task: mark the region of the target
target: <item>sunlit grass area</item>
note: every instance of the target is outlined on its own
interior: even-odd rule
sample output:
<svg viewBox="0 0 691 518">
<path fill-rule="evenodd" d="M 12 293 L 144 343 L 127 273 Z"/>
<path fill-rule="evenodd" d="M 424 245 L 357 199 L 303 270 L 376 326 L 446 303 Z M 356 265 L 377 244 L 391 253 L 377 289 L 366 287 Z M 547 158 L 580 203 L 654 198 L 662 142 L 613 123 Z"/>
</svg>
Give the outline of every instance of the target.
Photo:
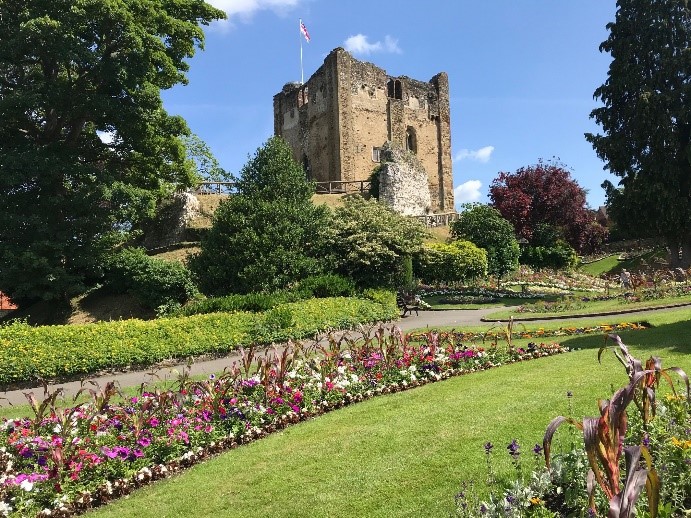
<svg viewBox="0 0 691 518">
<path fill-rule="evenodd" d="M 574 417 L 597 414 L 597 398 L 606 398 L 627 380 L 625 372 L 613 355 L 605 354 L 601 363 L 597 363 L 597 349 L 604 343 L 602 334 L 560 338 L 560 342 L 575 349 L 572 353 L 509 365 L 456 378 L 357 404 L 300 424 L 252 444 L 235 449 L 171 479 L 157 483 L 91 514 L 95 516 L 141 517 L 152 516 L 319 516 L 446 516 L 453 509 L 453 498 L 462 480 L 476 480 L 478 491 L 483 491 L 486 473 L 483 443 L 491 440 L 496 446 L 495 470 L 510 472 L 510 457 L 503 454 L 506 444 L 518 438 L 528 462 L 530 448 L 541 440 L 547 423 L 556 415 L 568 413 L 567 390 L 573 394 L 571 401 Z M 636 357 L 661 356 L 664 366 L 677 366 L 691 372 L 690 340 L 691 328 L 687 309 L 650 316 L 651 329 L 620 333 Z M 603 322 L 595 320 L 553 323 L 558 327 L 595 325 Z M 564 448 L 567 441 L 558 437 L 556 449 Z"/>
</svg>

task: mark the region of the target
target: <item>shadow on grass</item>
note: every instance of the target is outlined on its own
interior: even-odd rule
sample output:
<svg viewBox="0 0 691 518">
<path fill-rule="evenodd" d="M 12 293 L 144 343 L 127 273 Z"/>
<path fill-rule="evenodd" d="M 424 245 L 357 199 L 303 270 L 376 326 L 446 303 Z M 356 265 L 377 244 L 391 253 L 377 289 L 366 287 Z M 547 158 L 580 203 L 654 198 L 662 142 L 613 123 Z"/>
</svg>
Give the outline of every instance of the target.
<svg viewBox="0 0 691 518">
<path fill-rule="evenodd" d="M 666 324 L 640 331 L 626 331 L 618 333 L 624 343 L 637 351 L 653 351 L 661 349 L 668 349 L 674 353 L 685 354 L 691 354 L 691 320 L 687 320 L 670 324 Z M 598 349 L 604 345 L 613 345 L 612 340 L 605 340 L 603 335 L 586 335 L 563 338 L 558 341 L 562 344 L 574 349 Z"/>
</svg>

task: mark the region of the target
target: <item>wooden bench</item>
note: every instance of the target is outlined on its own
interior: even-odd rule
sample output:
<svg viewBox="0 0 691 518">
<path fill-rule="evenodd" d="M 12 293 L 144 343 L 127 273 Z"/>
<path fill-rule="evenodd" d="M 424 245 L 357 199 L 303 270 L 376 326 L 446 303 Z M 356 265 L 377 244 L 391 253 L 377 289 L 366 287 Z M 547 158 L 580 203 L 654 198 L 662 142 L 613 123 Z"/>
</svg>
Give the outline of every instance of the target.
<svg viewBox="0 0 691 518">
<path fill-rule="evenodd" d="M 414 296 L 406 296 L 398 293 L 397 298 L 397 306 L 403 311 L 402 316 L 405 317 L 407 313 L 413 314 L 411 313 L 415 310 L 416 316 L 419 316 L 418 310 L 419 312 L 420 307 Z"/>
</svg>

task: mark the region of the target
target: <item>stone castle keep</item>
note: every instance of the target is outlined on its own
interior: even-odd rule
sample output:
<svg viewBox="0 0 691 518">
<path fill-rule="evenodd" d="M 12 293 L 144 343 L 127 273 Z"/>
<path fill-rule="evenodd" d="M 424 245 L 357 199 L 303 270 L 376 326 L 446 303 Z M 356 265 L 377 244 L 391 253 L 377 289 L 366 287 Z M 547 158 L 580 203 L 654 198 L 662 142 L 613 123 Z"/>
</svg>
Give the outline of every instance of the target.
<svg viewBox="0 0 691 518">
<path fill-rule="evenodd" d="M 285 139 L 292 148 L 294 157 L 305 169 L 311 180 L 322 182 L 367 180 L 384 155 L 383 148 L 386 143 L 413 152 L 426 173 L 430 204 L 428 209 L 437 212 L 454 211 L 450 127 L 449 88 L 447 73 L 436 74 L 428 83 L 402 76 L 392 78 L 383 70 L 370 63 L 358 61 L 342 48 L 337 48 L 326 57 L 323 64 L 305 83 L 288 83 L 274 98 L 274 132 Z"/>
</svg>

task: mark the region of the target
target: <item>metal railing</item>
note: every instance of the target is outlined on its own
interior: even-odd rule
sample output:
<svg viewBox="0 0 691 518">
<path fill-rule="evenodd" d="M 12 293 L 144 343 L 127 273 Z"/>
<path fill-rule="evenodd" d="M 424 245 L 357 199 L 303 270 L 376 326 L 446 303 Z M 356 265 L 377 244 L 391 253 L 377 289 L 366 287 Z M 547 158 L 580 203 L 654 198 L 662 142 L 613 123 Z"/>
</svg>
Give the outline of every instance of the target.
<svg viewBox="0 0 691 518">
<path fill-rule="evenodd" d="M 455 212 L 447 212 L 449 213 L 432 214 L 416 216 L 411 216 L 419 221 L 429 228 L 432 227 L 445 227 L 450 225 L 453 221 L 458 220 L 459 214 Z"/>
<path fill-rule="evenodd" d="M 211 194 L 224 195 L 228 195 L 233 193 L 235 184 L 234 182 L 214 182 L 206 181 L 198 184 L 194 191 L 195 194 L 206 195 Z"/>
<path fill-rule="evenodd" d="M 357 180 L 353 181 L 335 181 L 315 182 L 316 194 L 332 194 L 359 193 L 363 194 L 369 191 L 371 183 L 369 180 Z M 194 190 L 195 194 L 214 194 L 227 195 L 235 192 L 235 182 L 218 182 L 207 181 L 200 182 Z"/>
<path fill-rule="evenodd" d="M 371 184 L 370 180 L 357 180 L 353 181 L 337 181 L 315 182 L 317 194 L 333 194 L 356 193 L 364 194 L 369 191 Z"/>
<path fill-rule="evenodd" d="M 353 181 L 337 181 L 315 182 L 316 190 L 316 194 L 335 194 L 358 193 L 363 194 L 368 192 L 372 183 L 368 180 L 355 180 Z M 195 194 L 204 195 L 212 194 L 221 195 L 229 195 L 235 192 L 235 182 L 201 182 L 194 191 Z M 458 218 L 458 213 L 454 212 L 448 212 L 446 213 L 411 216 L 419 221 L 429 228 L 434 227 L 445 227 L 449 225 Z"/>
</svg>

